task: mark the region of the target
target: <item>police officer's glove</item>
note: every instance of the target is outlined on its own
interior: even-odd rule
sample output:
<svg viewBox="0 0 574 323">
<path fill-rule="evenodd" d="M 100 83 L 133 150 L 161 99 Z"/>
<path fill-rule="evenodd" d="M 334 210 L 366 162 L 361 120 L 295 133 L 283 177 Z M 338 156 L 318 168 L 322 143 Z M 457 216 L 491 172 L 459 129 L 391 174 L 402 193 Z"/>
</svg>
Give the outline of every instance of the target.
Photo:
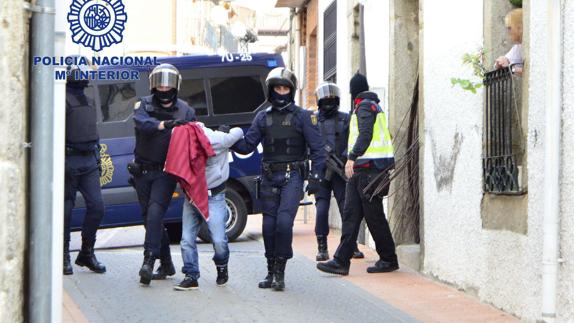
<svg viewBox="0 0 574 323">
<path fill-rule="evenodd" d="M 229 127 L 231 126 L 223 124 L 219 126 L 217 130 L 221 132 L 228 133 L 229 133 L 231 128 Z"/>
<path fill-rule="evenodd" d="M 313 195 L 317 193 L 318 193 L 321 188 L 322 184 L 322 180 L 321 179 L 317 177 L 312 177 L 314 178 L 309 178 L 308 183 L 306 187 L 306 191 L 309 195 Z"/>
<path fill-rule="evenodd" d="M 322 179 L 324 180 L 320 180 L 320 186 L 324 188 L 329 189 L 331 188 L 331 181 L 326 179 Z"/>
<path fill-rule="evenodd" d="M 184 125 L 188 123 L 188 121 L 181 119 L 177 119 L 175 120 L 170 120 L 164 121 L 164 127 L 167 129 L 171 129 L 178 126 Z"/>
</svg>

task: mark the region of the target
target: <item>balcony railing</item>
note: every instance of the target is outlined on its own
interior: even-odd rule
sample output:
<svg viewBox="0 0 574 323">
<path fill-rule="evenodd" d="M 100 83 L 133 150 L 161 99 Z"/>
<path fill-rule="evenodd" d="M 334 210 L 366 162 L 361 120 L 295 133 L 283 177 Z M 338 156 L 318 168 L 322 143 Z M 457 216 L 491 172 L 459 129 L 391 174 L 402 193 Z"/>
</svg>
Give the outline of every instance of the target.
<svg viewBox="0 0 574 323">
<path fill-rule="evenodd" d="M 519 168 L 517 164 L 517 153 L 513 147 L 513 104 L 516 104 L 513 89 L 513 78 L 510 69 L 500 69 L 486 73 L 484 82 L 486 90 L 486 107 L 484 117 L 485 117 L 483 167 L 483 175 L 484 191 L 494 193 L 517 193 L 520 191 L 519 182 Z"/>
</svg>

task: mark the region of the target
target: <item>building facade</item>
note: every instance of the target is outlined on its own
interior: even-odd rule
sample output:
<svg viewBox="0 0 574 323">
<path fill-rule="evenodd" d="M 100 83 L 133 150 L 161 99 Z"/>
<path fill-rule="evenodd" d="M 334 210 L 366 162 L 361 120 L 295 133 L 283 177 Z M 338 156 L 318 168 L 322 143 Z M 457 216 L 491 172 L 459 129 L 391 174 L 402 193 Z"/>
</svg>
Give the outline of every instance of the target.
<svg viewBox="0 0 574 323">
<path fill-rule="evenodd" d="M 363 71 L 387 108 L 399 164 L 408 162 L 408 170 L 396 178 L 391 191 L 397 192 L 389 198 L 388 213 L 398 244 L 413 246 L 415 261 L 413 267 L 429 277 L 451 284 L 486 302 L 527 321 L 544 320 L 542 306 L 554 295 L 556 299 L 556 321 L 574 321 L 574 266 L 574 240 L 571 233 L 574 229 L 574 168 L 569 161 L 574 155 L 574 110 L 572 84 L 574 37 L 574 1 L 560 0 L 559 10 L 549 9 L 549 2 L 523 1 L 523 52 L 525 63 L 523 76 L 512 76 L 513 88 L 503 94 L 509 100 L 508 131 L 503 137 L 514 159 L 512 165 L 517 187 L 506 193 L 489 188 L 488 146 L 500 144 L 489 136 L 493 123 L 489 93 L 483 86 L 474 93 L 453 85 L 451 79 L 458 78 L 480 81 L 462 61 L 464 54 L 482 52 L 482 66 L 491 71 L 495 58 L 504 54 L 513 46 L 506 37 L 504 17 L 514 7 L 508 0 L 460 1 L 408 0 L 374 1 L 328 0 L 296 1 L 278 0 L 277 6 L 291 6 L 294 24 L 299 28 L 291 39 L 290 56 L 300 79 L 305 79 L 299 100 L 305 105 L 313 107 L 312 89 L 323 80 L 335 80 L 343 92 L 342 109 L 349 110 L 348 81 L 357 70 Z M 558 284 L 555 291 L 543 292 L 546 264 L 557 260 L 544 251 L 550 207 L 545 200 L 545 168 L 549 167 L 545 140 L 547 111 L 557 97 L 561 103 L 560 133 L 559 168 Z M 549 34 L 558 35 L 559 78 L 552 77 L 552 38 Z M 332 226 L 338 226 L 338 210 L 334 207 Z M 551 25 L 559 17 L 562 23 L 558 30 Z M 335 27 L 330 19 L 334 6 L 336 11 Z M 404 263 L 410 254 L 399 253 Z M 418 153 L 409 153 L 408 147 L 415 147 Z"/>
</svg>

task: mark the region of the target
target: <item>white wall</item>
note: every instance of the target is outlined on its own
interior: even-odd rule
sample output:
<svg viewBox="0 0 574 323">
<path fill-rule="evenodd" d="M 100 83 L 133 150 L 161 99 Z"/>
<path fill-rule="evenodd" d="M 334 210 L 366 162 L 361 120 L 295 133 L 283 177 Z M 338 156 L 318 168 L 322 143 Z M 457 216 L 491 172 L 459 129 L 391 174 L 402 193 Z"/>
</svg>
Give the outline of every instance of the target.
<svg viewBox="0 0 574 323">
<path fill-rule="evenodd" d="M 482 158 L 483 93 L 472 94 L 450 86 L 450 77 L 471 78 L 471 71 L 461 66 L 461 58 L 464 53 L 475 51 L 482 45 L 483 25 L 483 1 L 426 0 L 422 2 L 423 47 L 424 135 L 424 201 L 423 205 L 425 257 L 423 267 L 424 272 L 439 279 L 456 285 L 476 295 L 481 299 L 511 313 L 533 320 L 540 316 L 540 270 L 541 266 L 540 211 L 542 196 L 537 188 L 541 186 L 540 134 L 542 130 L 539 114 L 545 101 L 531 101 L 529 123 L 530 135 L 536 130 L 537 136 L 529 136 L 528 150 L 529 162 L 529 211 L 527 236 L 506 231 L 483 230 L 481 216 L 482 182 Z M 544 15 L 538 8 L 533 10 L 538 18 Z M 538 56 L 543 55 L 545 48 L 537 48 Z M 543 91 L 539 81 L 535 83 L 538 92 Z M 533 67 L 530 75 L 540 75 Z M 456 155 L 456 140 L 461 145 Z M 540 58 L 531 58 L 531 66 Z M 544 98 L 539 93 L 530 98 Z M 448 46 L 443 45 L 449 39 Z M 535 143 L 530 138 L 537 138 Z"/>
<path fill-rule="evenodd" d="M 368 81 L 371 88 L 378 93 L 384 108 L 388 107 L 389 69 L 390 42 L 389 37 L 390 30 L 389 21 L 389 0 L 364 0 L 365 40 L 366 64 Z M 382 92 L 377 90 L 381 88 L 384 93 L 384 97 L 381 97 Z"/>
<path fill-rule="evenodd" d="M 349 9 L 353 0 L 337 0 L 337 45 L 336 43 L 337 51 L 337 84 L 341 91 L 341 111 L 348 111 L 348 105 L 350 101 L 349 86 L 349 82 L 352 75 L 350 63 L 351 63 L 351 47 L 350 49 L 351 37 L 348 22 Z"/>
<path fill-rule="evenodd" d="M 476 288 L 482 280 L 483 271 L 480 267 L 470 271 L 469 265 L 480 266 L 480 261 L 471 260 L 483 259 L 480 215 L 481 185 L 481 153 L 482 93 L 474 95 L 451 87 L 450 77 L 471 77 L 471 71 L 461 66 L 461 58 L 464 53 L 476 50 L 482 43 L 482 0 L 470 3 L 453 0 L 443 1 L 422 1 L 424 32 L 423 44 L 424 58 L 424 143 L 424 216 L 425 254 L 424 268 L 426 272 L 440 279 L 452 282 L 466 288 Z M 458 156 L 453 153 L 456 137 L 462 142 Z M 445 11 L 452 12 L 466 12 L 466 15 L 450 15 L 445 19 Z M 437 182 L 448 183 L 451 177 L 453 182 L 438 189 Z M 439 45 L 444 43 L 444 39 L 452 39 L 447 46 Z M 457 228 L 447 235 L 446 228 Z M 456 26 L 466 26 L 463 28 L 453 28 Z M 478 14 L 467 14 L 473 12 Z"/>
<path fill-rule="evenodd" d="M 561 162 L 562 166 L 561 227 L 561 255 L 566 261 L 561 267 L 559 279 L 559 292 L 558 317 L 560 321 L 574 320 L 574 275 L 574 230 L 574 166 L 572 162 L 574 158 L 574 47 L 574 0 L 565 0 L 564 4 L 565 12 L 563 16 L 564 34 L 564 48 L 563 57 L 564 61 L 563 80 L 563 107 L 562 158 Z"/>
</svg>

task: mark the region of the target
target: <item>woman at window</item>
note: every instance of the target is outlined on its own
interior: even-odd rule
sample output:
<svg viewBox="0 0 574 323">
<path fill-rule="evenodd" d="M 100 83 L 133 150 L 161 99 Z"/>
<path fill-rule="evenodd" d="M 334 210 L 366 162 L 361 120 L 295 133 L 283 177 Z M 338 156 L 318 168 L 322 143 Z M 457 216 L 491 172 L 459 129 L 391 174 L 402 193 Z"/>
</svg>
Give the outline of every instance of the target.
<svg viewBox="0 0 574 323">
<path fill-rule="evenodd" d="M 514 44 L 508 53 L 496 59 L 495 64 L 495 69 L 506 68 L 511 65 L 513 65 L 513 72 L 518 75 L 522 75 L 524 61 L 522 53 L 522 37 L 523 33 L 522 12 L 521 8 L 510 11 L 505 18 L 505 24 L 510 39 Z"/>
</svg>

